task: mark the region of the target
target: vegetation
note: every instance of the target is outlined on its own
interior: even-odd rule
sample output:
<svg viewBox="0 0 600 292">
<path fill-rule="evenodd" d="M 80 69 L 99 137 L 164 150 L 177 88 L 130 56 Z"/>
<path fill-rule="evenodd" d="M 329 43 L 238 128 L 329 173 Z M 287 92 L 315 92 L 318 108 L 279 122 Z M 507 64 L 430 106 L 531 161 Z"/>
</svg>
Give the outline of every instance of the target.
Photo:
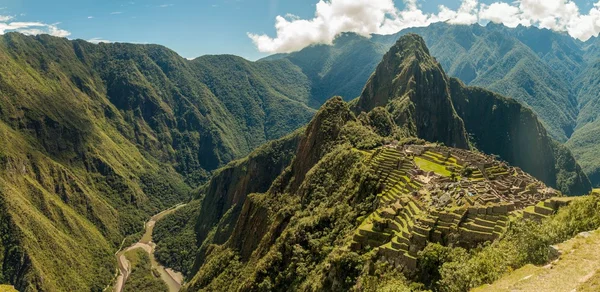
<svg viewBox="0 0 600 292">
<path fill-rule="evenodd" d="M 74 291 L 103 289 L 112 279 L 116 265 L 114 254 L 126 236 L 131 239 L 142 230 L 144 220 L 158 211 L 189 199 L 191 190 L 206 182 L 212 171 L 234 159 L 242 157 L 266 141 L 278 138 L 305 124 L 315 112 L 304 104 L 308 99 L 308 83 L 298 68 L 286 60 L 257 64 L 233 57 L 203 57 L 190 62 L 162 46 L 123 44 L 95 44 L 46 36 L 25 36 L 16 32 L 0 36 L 0 60 L 3 78 L 0 82 L 0 141 L 6 142 L 0 148 L 1 223 L 11 228 L 3 228 L 0 249 L 5 260 L 0 261 L 0 283 L 9 283 L 19 290 Z"/>
<path fill-rule="evenodd" d="M 348 258 L 339 251 L 339 245 L 356 227 L 356 218 L 371 207 L 376 185 L 366 170 L 366 166 L 362 161 L 364 155 L 346 146 L 339 146 L 319 162 L 308 175 L 296 194 L 266 194 L 251 198 L 253 204 L 258 205 L 272 216 L 275 225 L 283 224 L 287 226 L 281 235 L 270 232 L 240 236 L 255 236 L 258 241 L 273 242 L 273 246 L 261 246 L 257 243 L 247 247 L 243 246 L 241 250 L 258 248 L 260 256 L 255 258 L 248 253 L 242 251 L 242 258 L 245 262 L 248 258 L 252 264 L 240 265 L 238 261 L 229 261 L 217 260 L 219 255 L 230 251 L 212 252 L 200 271 L 191 282 L 189 289 L 230 290 L 245 286 L 268 290 L 289 289 L 324 289 L 343 290 L 351 288 L 354 284 L 351 278 L 360 275 L 362 263 L 358 258 Z M 218 280 L 226 274 L 238 280 L 231 282 Z M 327 268 L 332 272 L 329 278 L 322 274 Z M 268 215 L 260 212 L 252 217 Z"/>
<path fill-rule="evenodd" d="M 158 292 L 163 291 L 169 291 L 167 286 L 160 278 L 159 273 L 152 268 L 149 255 L 141 248 L 136 248 L 125 253 L 126 258 L 129 260 L 131 267 L 131 273 L 128 278 L 123 290 L 126 291 L 154 291 Z"/>
<path fill-rule="evenodd" d="M 415 162 L 419 168 L 427 172 L 432 171 L 438 174 L 443 176 L 450 177 L 452 173 L 445 168 L 444 166 L 419 157 L 415 157 Z"/>
<path fill-rule="evenodd" d="M 200 201 L 196 200 L 191 202 L 170 214 L 167 215 L 156 223 L 153 232 L 153 242 L 157 244 L 155 251 L 156 260 L 162 265 L 173 269 L 182 273 L 186 277 L 190 275 L 197 252 L 198 246 L 194 229 L 194 223 L 197 219 L 197 213 L 200 207 Z"/>
<path fill-rule="evenodd" d="M 351 290 L 376 291 L 396 288 L 400 290 L 441 289 L 443 283 L 451 291 L 463 289 L 492 281 L 507 271 L 528 263 L 540 263 L 547 260 L 547 245 L 583 228 L 590 228 L 594 224 L 562 227 L 548 223 L 548 235 L 533 232 L 540 226 L 533 222 L 513 223 L 505 237 L 493 243 L 471 250 L 431 245 L 419 257 L 419 273 L 407 278 L 398 273 L 398 269 L 378 262 L 377 249 L 361 254 L 350 249 L 354 234 L 366 217 L 374 212 L 377 203 L 376 196 L 382 187 L 377 176 L 369 168 L 369 158 L 372 149 L 396 139 L 398 144 L 424 142 L 412 136 L 420 133 L 429 117 L 423 108 L 445 108 L 432 114 L 439 120 L 448 121 L 442 130 L 432 126 L 428 137 L 440 137 L 433 140 L 451 144 L 467 144 L 467 129 L 493 124 L 472 119 L 471 113 L 491 111 L 491 118 L 499 128 L 490 130 L 491 136 L 510 128 L 512 118 L 531 130 L 531 139 L 546 151 L 540 159 L 551 168 L 539 174 L 555 184 L 559 176 L 556 171 L 560 166 L 565 172 L 562 180 L 574 179 L 567 187 L 579 184 L 585 177 L 567 151 L 555 152 L 557 148 L 533 113 L 516 102 L 477 88 L 471 88 L 447 79 L 418 37 L 412 36 L 399 41 L 398 54 L 391 54 L 383 61 L 390 70 L 408 75 L 377 76 L 390 72 L 377 70 L 360 99 L 347 105 L 338 96 L 325 103 L 296 141 L 285 148 L 291 155 L 284 161 L 278 158 L 273 160 L 277 166 L 274 172 L 253 159 L 269 160 L 270 155 L 281 158 L 276 150 L 283 141 L 274 142 L 247 159 L 232 163 L 219 171 L 201 192 L 206 195 L 197 214 L 196 229 L 198 253 L 184 290 L 192 291 L 201 290 L 295 290 L 306 291 L 325 290 L 344 291 Z M 477 145 L 487 152 L 495 142 L 482 131 L 469 131 Z M 268 176 L 253 176 L 261 182 L 261 189 L 250 189 L 246 183 L 250 168 L 253 174 L 269 169 Z M 423 79 L 437 81 L 408 91 L 402 81 Z M 520 146 L 509 144 L 509 152 L 499 156 L 526 164 L 525 158 L 512 156 Z M 517 138 L 519 131 L 510 133 L 503 143 L 522 143 Z M 442 102 L 436 93 L 439 88 L 451 88 Z M 467 99 L 472 93 L 483 100 L 481 106 Z M 459 103 L 455 112 L 442 105 L 450 104 Z M 429 97 L 418 99 L 411 90 L 423 90 L 418 95 Z M 417 49 L 403 51 L 404 43 Z M 591 188 L 584 182 L 579 191 Z M 462 272 L 454 272 L 452 264 Z M 412 78 L 423 75 L 428 78 Z"/>
<path fill-rule="evenodd" d="M 549 246 L 559 243 L 571 238 L 581 232 L 593 230 L 600 228 L 600 197 L 596 194 L 573 201 L 570 205 L 559 210 L 557 214 L 548 218 L 541 222 L 527 220 L 514 222 L 501 240 L 469 251 L 459 247 L 445 247 L 438 244 L 430 244 L 424 251 L 419 254 L 419 274 L 418 279 L 435 291 L 464 291 L 493 282 L 509 272 L 529 264 L 540 265 L 546 264 L 551 256 Z"/>
<path fill-rule="evenodd" d="M 477 24 L 468 26 L 437 23 L 426 27 L 406 29 L 393 35 L 376 35 L 368 39 L 351 33 L 339 36 L 331 46 L 322 45 L 309 47 L 297 53 L 276 56 L 269 59 L 286 59 L 299 66 L 314 84 L 312 91 L 314 98 L 320 104 L 332 96 L 339 95 L 350 100 L 360 95 L 365 84 L 386 52 L 404 34 L 415 33 L 423 37 L 432 54 L 448 74 L 458 78 L 468 85 L 480 86 L 514 99 L 533 110 L 552 138 L 567 145 L 573 152 L 594 185 L 600 185 L 599 161 L 593 155 L 599 137 L 597 117 L 598 113 L 598 56 L 597 41 L 583 43 L 565 35 L 534 27 L 509 28 L 491 23 L 484 27 Z"/>
<path fill-rule="evenodd" d="M 575 132 L 568 144 L 586 163 L 584 170 L 595 177 L 595 158 L 590 156 L 596 144 L 594 108 L 579 112 L 571 84 L 595 84 L 577 73 L 584 67 L 577 46 L 551 34 L 549 46 L 527 42 L 521 35 L 535 33 L 491 27 L 489 34 L 464 26 L 449 27 L 441 24 L 419 29 L 430 43 L 435 35 L 442 35 L 432 47 L 433 59 L 421 38 L 413 35 L 402 39 L 385 58 L 361 98 L 348 105 L 339 97 L 324 101 L 335 94 L 357 97 L 389 45 L 395 44 L 398 36 L 376 36 L 369 40 L 347 33 L 336 40 L 335 46 L 315 46 L 298 53 L 253 63 L 234 56 L 205 56 L 189 62 L 168 49 L 156 45 L 102 44 L 12 33 L 0 36 L 0 141 L 11 141 L 0 146 L 0 281 L 23 291 L 100 291 L 111 282 L 116 265 L 113 252 L 123 243 L 137 239 L 148 216 L 176 203 L 196 199 L 156 224 L 157 260 L 184 273 L 190 282 L 188 290 L 371 290 L 437 288 L 461 289 L 492 281 L 507 271 L 529 263 L 543 263 L 548 256 L 544 247 L 586 228 L 597 228 L 598 221 L 590 206 L 580 206 L 582 214 L 570 209 L 541 224 L 516 222 L 504 239 L 472 251 L 431 245 L 422 256 L 419 284 L 398 274 L 392 267 L 376 263 L 372 253 L 356 254 L 346 248 L 362 219 L 373 212 L 380 185 L 368 166 L 369 151 L 394 140 L 400 144 L 430 141 L 467 148 L 474 144 L 483 152 L 496 154 L 568 194 L 584 194 L 591 186 L 570 151 L 551 140 L 549 134 L 563 142 Z M 130 253 L 136 268 L 126 286 L 141 290 L 161 290 L 145 254 Z M 441 67 L 461 78 L 511 95 L 530 106 L 533 111 L 513 101 L 448 78 Z M 581 91 L 579 103 L 594 104 L 592 91 Z M 559 62 L 557 46 L 575 50 Z M 311 108 L 324 104 L 318 114 Z M 490 61 L 501 59 L 496 67 Z M 315 116 L 305 129 L 299 129 Z M 414 80 L 427 82 L 417 86 Z"/>
<path fill-rule="evenodd" d="M 0 285 L 0 292 L 16 292 L 18 291 L 14 289 L 14 287 L 7 285 Z"/>
<path fill-rule="evenodd" d="M 506 161 L 521 168 L 547 184 L 558 189 L 568 195 L 581 195 L 589 193 L 591 189 L 591 184 L 572 154 L 567 148 L 554 141 L 547 135 L 544 127 L 538 120 L 534 113 L 514 100 L 506 98 L 478 87 L 466 87 L 458 80 L 452 77 L 450 84 L 453 104 L 464 121 L 468 131 L 481 152 L 496 154 Z M 491 127 L 486 125 L 495 125 Z"/>
<path fill-rule="evenodd" d="M 367 83 L 363 92 L 353 108 L 356 113 L 367 112 L 370 121 L 381 134 L 395 133 L 396 138 L 415 136 L 431 142 L 439 142 L 453 147 L 466 148 L 470 145 L 477 145 L 482 152 L 499 155 L 503 159 L 516 166 L 520 167 L 545 183 L 560 190 L 569 195 L 580 195 L 589 193 L 591 186 L 589 180 L 568 150 L 551 139 L 534 113 L 514 100 L 506 98 L 481 88 L 466 86 L 455 78 L 448 79 L 436 59 L 431 56 L 422 38 L 412 33 L 399 39 L 385 56 Z M 397 130 L 388 125 L 391 119 L 396 125 Z"/>
</svg>

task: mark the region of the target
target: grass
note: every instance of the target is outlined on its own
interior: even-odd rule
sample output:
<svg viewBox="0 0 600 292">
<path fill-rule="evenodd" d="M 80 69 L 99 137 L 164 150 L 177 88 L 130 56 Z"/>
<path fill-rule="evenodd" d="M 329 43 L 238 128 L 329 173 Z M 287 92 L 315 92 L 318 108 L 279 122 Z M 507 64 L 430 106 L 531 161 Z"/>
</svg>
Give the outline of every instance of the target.
<svg viewBox="0 0 600 292">
<path fill-rule="evenodd" d="M 18 292 L 13 286 L 7 285 L 0 285 L 0 292 Z"/>
<path fill-rule="evenodd" d="M 445 166 L 438 164 L 422 158 L 420 157 L 415 157 L 414 160 L 416 165 L 421 169 L 427 172 L 432 171 L 438 174 L 446 177 L 450 177 L 452 173 L 445 168 Z"/>
<path fill-rule="evenodd" d="M 486 291 L 541 291 L 597 291 L 600 286 L 600 239 L 600 231 L 594 231 L 587 237 L 579 236 L 558 245 L 558 247 L 562 254 L 557 261 L 549 266 L 541 266 L 527 265 L 503 277 L 491 285 L 485 285 L 473 290 L 473 292 Z"/>
<path fill-rule="evenodd" d="M 584 292 L 591 292 L 600 291 L 600 274 L 597 270 L 596 273 L 589 279 L 577 288 L 577 291 Z"/>
</svg>

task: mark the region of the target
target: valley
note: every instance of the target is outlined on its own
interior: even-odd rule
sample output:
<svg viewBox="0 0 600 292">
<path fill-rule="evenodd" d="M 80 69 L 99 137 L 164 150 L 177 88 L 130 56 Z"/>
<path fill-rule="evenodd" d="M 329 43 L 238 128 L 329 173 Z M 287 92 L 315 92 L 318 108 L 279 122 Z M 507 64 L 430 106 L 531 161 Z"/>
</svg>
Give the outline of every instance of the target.
<svg viewBox="0 0 600 292">
<path fill-rule="evenodd" d="M 113 291 L 117 292 L 126 291 L 132 291 L 132 289 L 124 289 L 127 283 L 127 280 L 131 274 L 131 264 L 126 255 L 133 250 L 140 249 L 147 253 L 150 259 L 151 270 L 154 277 L 156 277 L 155 271 L 159 274 L 158 278 L 166 284 L 169 292 L 176 292 L 180 290 L 183 280 L 183 276 L 179 273 L 168 268 L 166 268 L 158 264 L 154 256 L 154 252 L 156 245 L 152 241 L 153 230 L 156 222 L 165 216 L 176 211 L 178 209 L 185 206 L 185 204 L 178 204 L 178 205 L 163 211 L 155 215 L 148 221 L 144 224 L 145 230 L 140 240 L 132 245 L 122 249 L 115 254 L 117 258 L 119 269 L 119 274 L 116 280 Z"/>
<path fill-rule="evenodd" d="M 332 44 L 314 44 L 294 53 L 273 55 L 254 62 L 232 55 L 207 55 L 190 60 L 165 47 L 151 44 L 103 43 L 13 32 L 0 34 L 0 291 L 210 291 L 422 291 L 451 292 L 571 289 L 598 289 L 598 253 L 600 218 L 600 180 L 598 108 L 600 82 L 596 38 L 584 43 L 559 33 L 533 27 L 509 28 L 491 23 L 485 26 L 438 23 L 367 38 L 351 33 L 340 34 Z"/>
</svg>

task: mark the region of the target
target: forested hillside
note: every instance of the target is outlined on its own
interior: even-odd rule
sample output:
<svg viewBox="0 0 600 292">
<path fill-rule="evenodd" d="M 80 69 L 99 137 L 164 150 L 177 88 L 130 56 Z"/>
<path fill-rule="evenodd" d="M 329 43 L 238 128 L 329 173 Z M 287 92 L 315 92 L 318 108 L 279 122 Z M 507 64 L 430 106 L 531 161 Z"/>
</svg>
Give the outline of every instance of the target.
<svg viewBox="0 0 600 292">
<path fill-rule="evenodd" d="M 598 128 L 597 67 L 594 39 L 584 44 L 551 32 L 536 29 L 437 25 L 412 30 L 425 36 L 399 34 L 368 39 L 351 34 L 341 35 L 333 46 L 315 46 L 290 55 L 277 55 L 255 63 L 231 55 L 205 56 L 189 61 L 163 46 L 113 43 L 92 44 L 85 41 L 8 33 L 0 37 L 0 281 L 26 291 L 99 291 L 111 284 L 116 268 L 114 254 L 123 242 L 135 240 L 149 215 L 178 203 L 194 200 L 156 226 L 157 260 L 184 273 L 190 282 L 187 288 L 225 289 L 348 288 L 357 283 L 372 285 L 372 275 L 361 274 L 362 265 L 372 254 L 345 253 L 353 233 L 378 208 L 387 173 L 372 174 L 383 145 L 431 146 L 443 152 L 417 158 L 403 152 L 414 173 L 442 173 L 452 180 L 464 178 L 466 182 L 493 181 L 497 174 L 514 184 L 520 196 L 554 193 L 550 186 L 567 195 L 582 195 L 592 190 L 588 179 L 569 150 L 552 139 L 567 143 L 597 184 L 600 162 L 594 157 Z M 487 160 L 478 172 L 471 163 L 447 165 L 451 153 Z M 427 185 L 417 181 L 402 187 L 407 195 Z M 508 95 L 509 99 L 482 88 L 467 85 L 479 85 Z M 447 160 L 431 164 L 422 159 L 443 159 Z M 332 267 L 330 276 L 323 273 L 324 267 Z M 465 81 L 449 77 L 445 70 Z M 352 275 L 346 283 L 341 275 Z"/>
<path fill-rule="evenodd" d="M 12 283 L 18 290 L 100 290 L 111 283 L 117 265 L 113 255 L 125 236 L 139 231 L 149 214 L 190 198 L 190 190 L 205 182 L 212 171 L 234 159 L 242 157 L 269 140 L 278 138 L 304 125 L 315 112 L 306 106 L 310 91 L 308 81 L 299 69 L 286 60 L 256 64 L 233 56 L 205 57 L 190 61 L 159 45 L 95 44 L 46 36 L 35 37 L 9 33 L 0 37 L 0 196 L 2 239 L 0 243 L 0 283 Z"/>
<path fill-rule="evenodd" d="M 173 238 L 163 252 L 179 259 L 189 281 L 184 290 L 252 291 L 263 290 L 360 290 L 375 291 L 384 287 L 408 287 L 409 283 L 422 281 L 413 272 L 429 268 L 437 270 L 442 266 L 418 266 L 430 250 L 429 243 L 434 241 L 441 248 L 449 242 L 468 247 L 499 237 L 505 232 L 517 232 L 506 227 L 509 220 L 521 220 L 520 216 L 547 217 L 536 213 L 541 199 L 560 194 L 547 186 L 557 187 L 567 194 L 581 195 L 591 192 L 590 184 L 571 154 L 551 139 L 533 112 L 515 101 L 480 88 L 466 86 L 458 80 L 447 77 L 440 65 L 430 54 L 422 38 L 416 35 L 408 35 L 399 39 L 383 58 L 358 99 L 347 103 L 337 96 L 326 102 L 305 129 L 265 146 L 247 158 L 230 164 L 219 171 L 198 194 L 200 207 L 174 213 L 157 226 L 161 238 Z M 486 192 L 492 185 L 500 187 L 494 192 L 506 192 L 502 201 L 481 205 L 478 198 L 493 196 Z M 475 285 L 483 280 L 468 269 L 455 272 L 474 280 L 454 284 Z M 476 152 L 476 148 L 484 152 L 497 152 L 505 161 L 501 162 Z M 507 168 L 507 161 L 533 173 L 541 182 L 517 168 Z M 510 257 L 505 265 L 517 266 L 527 262 Z M 185 253 L 178 252 L 173 240 L 185 242 Z M 461 259 L 473 261 L 486 260 L 474 253 Z M 179 230 L 169 230 L 170 222 L 179 222 Z M 443 143 L 464 149 L 443 147 L 429 142 Z M 502 253 L 504 249 L 493 247 L 487 252 Z M 515 251 L 524 254 L 530 251 L 518 246 Z M 190 250 L 196 253 L 193 265 L 189 258 Z M 544 206 L 542 212 L 554 213 L 554 209 Z M 547 201 L 549 206 L 558 206 L 558 201 Z M 258 184 L 247 184 L 251 175 Z M 463 193 L 466 201 L 456 201 Z M 510 238 L 502 244 L 515 244 Z M 437 285 L 433 282 L 421 282 L 427 285 Z M 196 236 L 190 241 L 192 229 Z"/>
</svg>

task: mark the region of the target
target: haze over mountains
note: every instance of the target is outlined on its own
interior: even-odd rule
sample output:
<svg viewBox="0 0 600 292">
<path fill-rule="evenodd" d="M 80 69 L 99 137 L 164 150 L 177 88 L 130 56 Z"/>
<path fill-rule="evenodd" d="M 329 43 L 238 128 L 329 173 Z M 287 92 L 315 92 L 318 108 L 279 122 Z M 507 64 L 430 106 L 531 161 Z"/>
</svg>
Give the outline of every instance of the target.
<svg viewBox="0 0 600 292">
<path fill-rule="evenodd" d="M 347 254 L 344 247 L 366 216 L 375 212 L 382 187 L 380 178 L 372 174 L 371 154 L 388 143 L 416 144 L 439 143 L 470 153 L 482 151 L 535 176 L 534 184 L 514 186 L 523 194 L 535 193 L 533 186 L 548 185 L 568 195 L 585 195 L 593 189 L 585 170 L 596 184 L 600 183 L 600 163 L 597 159 L 598 130 L 600 55 L 595 39 L 582 43 L 556 33 L 534 28 L 433 25 L 369 39 L 350 34 L 341 35 L 333 46 L 314 46 L 289 55 L 278 55 L 255 63 L 230 55 L 206 56 L 190 61 L 159 45 L 95 44 L 46 36 L 26 36 L 13 32 L 0 37 L 0 214 L 0 281 L 26 291 L 100 291 L 112 283 L 116 264 L 113 253 L 125 242 L 135 241 L 146 219 L 158 211 L 193 198 L 191 203 L 157 225 L 158 260 L 185 273 L 189 282 L 184 289 L 249 290 L 347 288 L 355 284 L 364 255 Z M 345 271 L 345 261 L 353 262 L 354 271 Z M 345 275 L 352 275 L 354 282 L 343 283 Z"/>
</svg>

